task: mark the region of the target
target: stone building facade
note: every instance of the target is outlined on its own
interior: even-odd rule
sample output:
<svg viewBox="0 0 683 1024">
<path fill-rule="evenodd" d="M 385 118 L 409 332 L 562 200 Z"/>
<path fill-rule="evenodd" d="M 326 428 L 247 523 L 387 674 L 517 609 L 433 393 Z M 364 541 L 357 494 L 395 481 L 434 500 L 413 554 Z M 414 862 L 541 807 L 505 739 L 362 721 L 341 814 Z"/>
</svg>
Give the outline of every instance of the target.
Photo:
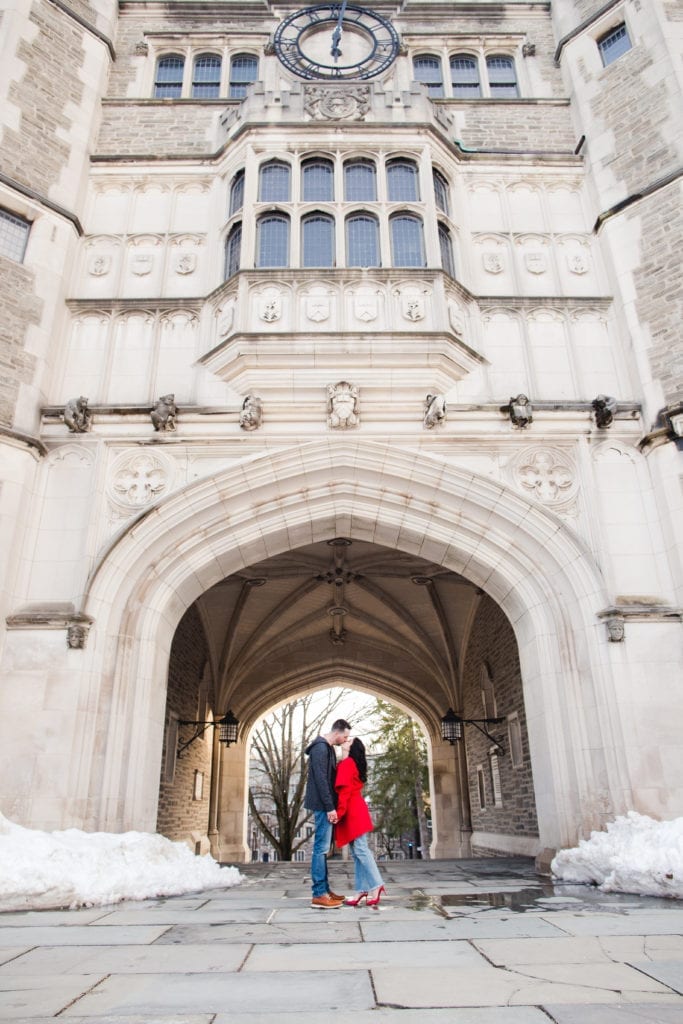
<svg viewBox="0 0 683 1024">
<path fill-rule="evenodd" d="M 247 858 L 246 789 L 249 731 L 278 701 L 340 682 L 392 700 L 419 719 L 430 738 L 435 856 L 514 851 L 545 856 L 630 808 L 662 818 L 683 814 L 681 655 L 681 436 L 683 432 L 681 316 L 681 17 L 673 0 L 575 0 L 454 3 L 401 0 L 345 5 L 133 0 L 0 1 L 0 270 L 2 278 L 0 417 L 0 712 L 2 813 L 35 828 L 159 829 L 226 858 Z M 219 719 L 230 709 L 240 722 L 238 741 L 222 746 L 213 726 L 175 762 L 172 751 L 186 741 L 177 720 Z M 492 745 L 469 724 L 455 747 L 441 739 L 440 720 L 450 706 L 464 718 L 505 717 Z"/>
</svg>

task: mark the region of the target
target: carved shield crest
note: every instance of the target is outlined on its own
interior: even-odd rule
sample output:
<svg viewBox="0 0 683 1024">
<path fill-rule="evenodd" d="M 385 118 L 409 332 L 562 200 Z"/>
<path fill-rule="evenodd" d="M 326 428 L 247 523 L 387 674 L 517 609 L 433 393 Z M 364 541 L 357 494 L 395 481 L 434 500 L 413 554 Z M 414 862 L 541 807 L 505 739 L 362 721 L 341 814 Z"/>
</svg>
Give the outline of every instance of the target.
<svg viewBox="0 0 683 1024">
<path fill-rule="evenodd" d="M 177 255 L 175 262 L 175 270 L 177 274 L 186 275 L 193 273 L 195 271 L 197 264 L 197 254 L 188 252 Z"/>
<path fill-rule="evenodd" d="M 111 266 L 111 256 L 100 254 L 93 254 L 88 261 L 88 272 L 94 276 L 103 276 L 109 273 Z"/>
<path fill-rule="evenodd" d="M 413 322 L 416 322 L 423 319 L 425 315 L 425 306 L 424 297 L 415 293 L 410 293 L 402 295 L 402 311 L 405 318 Z"/>
<path fill-rule="evenodd" d="M 486 272 L 492 274 L 498 274 L 502 272 L 504 268 L 504 263 L 502 254 L 498 252 L 487 252 L 482 254 L 483 267 Z"/>
<path fill-rule="evenodd" d="M 153 267 L 153 263 L 154 259 L 152 255 L 148 254 L 135 254 L 131 260 L 131 272 L 138 276 L 143 276 L 149 274 Z"/>
<path fill-rule="evenodd" d="M 355 293 L 353 300 L 353 311 L 357 319 L 366 322 L 374 321 L 377 317 L 379 312 L 377 294 L 367 291 L 359 291 Z"/>
<path fill-rule="evenodd" d="M 321 322 L 327 320 L 330 315 L 330 301 L 328 297 L 316 295 L 316 296 L 307 296 L 305 304 L 306 315 L 309 320 L 316 322 Z"/>
<path fill-rule="evenodd" d="M 259 315 L 261 319 L 268 323 L 274 322 L 280 319 L 282 312 L 281 299 L 279 295 L 269 295 L 261 297 L 259 304 Z"/>
<path fill-rule="evenodd" d="M 568 267 L 571 273 L 581 275 L 586 274 L 589 268 L 589 263 L 587 255 L 581 252 L 567 254 L 567 261 Z"/>
<path fill-rule="evenodd" d="M 547 262 L 545 253 L 538 251 L 524 253 L 524 262 L 527 270 L 531 273 L 537 275 L 545 273 L 547 269 Z"/>
</svg>

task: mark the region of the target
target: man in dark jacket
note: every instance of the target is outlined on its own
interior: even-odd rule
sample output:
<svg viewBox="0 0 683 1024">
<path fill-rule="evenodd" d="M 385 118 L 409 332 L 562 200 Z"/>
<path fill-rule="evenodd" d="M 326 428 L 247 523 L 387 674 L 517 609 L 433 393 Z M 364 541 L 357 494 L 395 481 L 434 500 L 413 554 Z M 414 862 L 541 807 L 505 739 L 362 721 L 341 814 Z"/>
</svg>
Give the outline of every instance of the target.
<svg viewBox="0 0 683 1024">
<path fill-rule="evenodd" d="M 307 783 L 304 802 L 305 808 L 314 812 L 315 833 L 311 863 L 312 896 L 311 907 L 318 909 L 336 909 L 344 903 L 344 896 L 332 893 L 329 888 L 327 868 L 327 855 L 331 842 L 333 825 L 337 822 L 335 780 L 337 760 L 334 747 L 341 745 L 349 735 L 351 727 L 345 720 L 339 719 L 334 722 L 329 732 L 317 737 L 304 751 L 309 758 Z"/>
</svg>

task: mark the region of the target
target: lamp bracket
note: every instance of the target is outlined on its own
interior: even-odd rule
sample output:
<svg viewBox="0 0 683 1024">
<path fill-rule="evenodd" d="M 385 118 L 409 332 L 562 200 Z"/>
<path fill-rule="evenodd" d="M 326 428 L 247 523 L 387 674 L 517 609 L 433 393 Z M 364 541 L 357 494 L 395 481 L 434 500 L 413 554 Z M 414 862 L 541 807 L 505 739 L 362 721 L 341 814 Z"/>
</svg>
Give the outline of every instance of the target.
<svg viewBox="0 0 683 1024">
<path fill-rule="evenodd" d="M 217 724 L 215 721 L 202 721 L 178 720 L 178 725 L 191 725 L 197 727 L 197 730 L 190 740 L 183 744 L 177 751 L 177 756 L 179 758 L 183 751 L 204 734 L 208 727 Z"/>
</svg>

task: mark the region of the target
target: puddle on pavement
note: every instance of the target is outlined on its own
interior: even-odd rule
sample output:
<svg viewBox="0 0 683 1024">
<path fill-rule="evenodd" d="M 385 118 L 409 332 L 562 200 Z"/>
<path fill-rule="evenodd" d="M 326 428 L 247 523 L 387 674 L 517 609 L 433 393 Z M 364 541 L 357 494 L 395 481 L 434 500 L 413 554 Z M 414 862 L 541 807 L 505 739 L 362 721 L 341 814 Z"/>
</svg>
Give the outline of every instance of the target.
<svg viewBox="0 0 683 1024">
<path fill-rule="evenodd" d="M 634 910 L 652 910 L 666 907 L 670 909 L 676 906 L 676 901 L 650 896 L 637 897 L 632 894 L 605 894 L 594 886 L 543 883 L 538 886 L 505 891 L 456 894 L 443 894 L 435 898 L 421 894 L 423 901 L 419 909 L 436 908 L 435 904 L 440 904 L 443 913 L 446 909 L 456 914 L 461 907 L 463 913 L 499 909 L 520 913 L 531 911 L 541 912 L 566 911 L 582 912 L 589 911 L 604 914 L 626 914 Z"/>
<path fill-rule="evenodd" d="M 521 912 L 531 909 L 539 909 L 539 901 L 555 897 L 552 886 L 537 887 L 506 891 L 462 894 L 442 894 L 439 899 L 443 907 L 452 908 L 460 907 L 474 909 L 480 908 L 485 909 L 491 908 L 506 909 Z M 562 901 L 563 905 L 567 905 L 569 899 Z"/>
</svg>

